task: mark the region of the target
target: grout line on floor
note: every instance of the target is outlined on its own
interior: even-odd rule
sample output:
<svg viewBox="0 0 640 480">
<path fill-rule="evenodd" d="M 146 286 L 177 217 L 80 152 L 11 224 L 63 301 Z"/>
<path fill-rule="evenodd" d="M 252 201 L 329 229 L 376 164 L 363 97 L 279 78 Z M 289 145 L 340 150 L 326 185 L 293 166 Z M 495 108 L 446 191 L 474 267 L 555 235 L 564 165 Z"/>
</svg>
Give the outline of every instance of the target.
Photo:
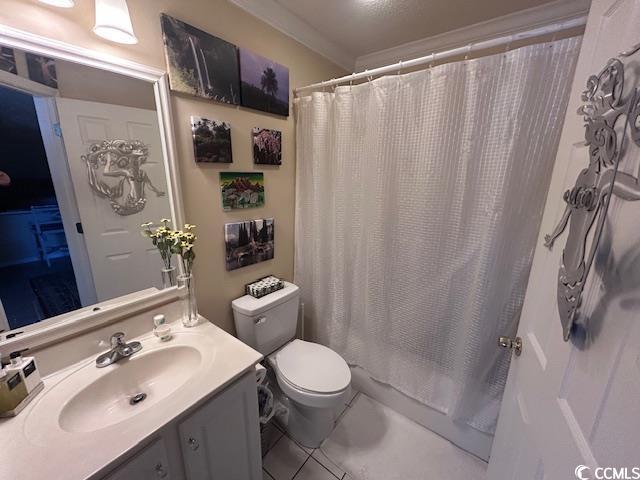
<svg viewBox="0 0 640 480">
<path fill-rule="evenodd" d="M 299 468 L 296 472 L 291 479 L 292 480 L 294 480 L 298 474 L 302 469 L 307 462 L 308 462 L 311 457 L 310 453 L 307 458 Z M 278 480 L 280 480 L 279 478 Z"/>
<path fill-rule="evenodd" d="M 288 431 L 284 430 L 283 431 L 283 436 L 285 436 L 291 440 L 294 444 L 300 448 L 306 453 L 310 455 L 312 455 L 315 450 L 315 448 L 306 447 L 304 446 L 300 443 L 291 435 L 290 435 Z M 335 424 L 334 427 L 335 429 Z"/>
<path fill-rule="evenodd" d="M 266 450 L 267 451 L 263 453 L 262 458 L 264 459 L 268 453 L 269 452 L 275 447 L 284 436 L 284 435 L 281 431 L 281 434 L 279 438 Z"/>
<path fill-rule="evenodd" d="M 333 477 L 339 480 L 340 480 L 345 477 L 344 476 L 346 473 L 347 472 L 343 473 L 342 477 L 339 478 L 332 472 L 321 462 L 314 457 L 312 456 L 311 458 L 317 463 L 321 466 Z"/>
<path fill-rule="evenodd" d="M 335 428 L 344 416 L 346 413 L 351 407 L 352 406 L 347 405 L 346 407 L 340 414 L 336 419 L 334 423 L 334 428 Z"/>
<path fill-rule="evenodd" d="M 269 478 L 275 480 L 275 477 L 274 477 L 270 474 L 267 469 L 263 467 L 262 470 L 266 473 Z"/>
</svg>

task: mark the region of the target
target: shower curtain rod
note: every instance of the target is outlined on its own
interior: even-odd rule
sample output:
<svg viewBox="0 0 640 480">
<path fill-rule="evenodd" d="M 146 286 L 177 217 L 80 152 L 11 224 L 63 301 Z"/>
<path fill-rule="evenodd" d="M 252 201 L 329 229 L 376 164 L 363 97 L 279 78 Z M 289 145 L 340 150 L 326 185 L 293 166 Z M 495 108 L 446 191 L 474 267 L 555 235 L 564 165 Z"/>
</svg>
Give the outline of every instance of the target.
<svg viewBox="0 0 640 480">
<path fill-rule="evenodd" d="M 295 95 L 317 89 L 335 86 L 344 83 L 373 77 L 393 72 L 398 72 L 405 68 L 409 68 L 426 64 L 464 54 L 468 54 L 475 50 L 482 50 L 505 45 L 509 46 L 512 42 L 554 33 L 586 25 L 587 15 L 551 24 L 510 35 L 503 36 L 478 42 L 473 42 L 464 46 L 433 53 L 429 55 L 376 68 L 364 71 L 294 89 Z"/>
</svg>

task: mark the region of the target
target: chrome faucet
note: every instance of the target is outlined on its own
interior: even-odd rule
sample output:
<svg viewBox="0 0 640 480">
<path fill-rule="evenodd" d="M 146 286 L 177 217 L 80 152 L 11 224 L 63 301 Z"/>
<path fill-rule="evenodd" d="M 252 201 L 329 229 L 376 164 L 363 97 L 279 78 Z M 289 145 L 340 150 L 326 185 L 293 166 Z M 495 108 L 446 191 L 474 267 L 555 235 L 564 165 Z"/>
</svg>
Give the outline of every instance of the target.
<svg viewBox="0 0 640 480">
<path fill-rule="evenodd" d="M 141 343 L 137 341 L 126 343 L 124 341 L 125 334 L 122 332 L 117 332 L 110 337 L 111 350 L 101 355 L 96 358 L 96 368 L 102 368 L 129 357 L 142 349 Z"/>
</svg>

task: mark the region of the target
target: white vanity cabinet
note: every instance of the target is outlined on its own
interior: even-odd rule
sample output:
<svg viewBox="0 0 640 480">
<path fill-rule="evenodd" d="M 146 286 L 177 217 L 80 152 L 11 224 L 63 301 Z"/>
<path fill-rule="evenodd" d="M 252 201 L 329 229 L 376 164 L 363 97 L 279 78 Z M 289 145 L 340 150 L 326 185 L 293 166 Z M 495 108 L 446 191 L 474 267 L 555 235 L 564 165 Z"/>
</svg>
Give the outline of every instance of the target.
<svg viewBox="0 0 640 480">
<path fill-rule="evenodd" d="M 236 383 L 180 423 L 178 427 L 187 480 L 262 480 L 260 441 L 256 383 L 255 376 L 245 376 L 243 380 Z"/>
<path fill-rule="evenodd" d="M 262 480 L 260 438 L 255 374 L 249 372 L 199 407 L 170 423 L 161 432 L 158 438 L 106 476 L 102 480 L 180 480 L 184 472 L 185 480 Z"/>
<path fill-rule="evenodd" d="M 162 479 L 171 480 L 169 468 L 169 459 L 163 438 L 159 438 L 132 458 L 116 469 L 116 471 L 109 475 L 105 480 Z"/>
</svg>

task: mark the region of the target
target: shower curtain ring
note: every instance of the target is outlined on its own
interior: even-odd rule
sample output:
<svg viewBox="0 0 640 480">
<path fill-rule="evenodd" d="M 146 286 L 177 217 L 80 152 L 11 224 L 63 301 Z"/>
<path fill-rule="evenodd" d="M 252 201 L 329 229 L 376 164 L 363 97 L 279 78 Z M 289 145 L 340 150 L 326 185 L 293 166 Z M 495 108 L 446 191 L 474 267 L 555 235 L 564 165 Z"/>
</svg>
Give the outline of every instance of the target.
<svg viewBox="0 0 640 480">
<path fill-rule="evenodd" d="M 428 68 L 432 68 L 435 61 L 435 52 L 432 52 L 430 62 L 429 60 Z"/>
<path fill-rule="evenodd" d="M 472 51 L 472 49 L 473 43 L 469 43 L 467 47 L 467 51 L 464 58 L 466 60 L 470 59 L 469 58 L 469 56 Z"/>
<path fill-rule="evenodd" d="M 402 71 L 403 66 L 403 62 L 401 61 L 399 61 L 398 66 L 398 75 L 400 75 Z"/>
<path fill-rule="evenodd" d="M 513 42 L 513 35 L 510 35 L 507 44 L 506 42 L 505 53 L 506 53 L 510 50 L 512 42 Z"/>
<path fill-rule="evenodd" d="M 364 70 L 364 74 L 366 77 L 368 82 L 371 83 L 372 79 L 372 76 L 367 74 L 368 73 L 368 69 L 366 69 Z"/>
</svg>

